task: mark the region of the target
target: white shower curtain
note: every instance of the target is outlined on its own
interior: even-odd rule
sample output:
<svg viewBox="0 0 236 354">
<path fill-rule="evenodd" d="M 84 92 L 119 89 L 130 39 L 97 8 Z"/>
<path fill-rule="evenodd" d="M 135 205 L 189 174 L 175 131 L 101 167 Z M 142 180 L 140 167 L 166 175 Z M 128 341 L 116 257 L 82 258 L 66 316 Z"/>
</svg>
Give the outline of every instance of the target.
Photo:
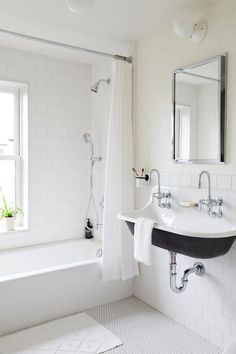
<svg viewBox="0 0 236 354">
<path fill-rule="evenodd" d="M 108 139 L 107 160 L 105 186 L 105 195 L 103 229 L 103 240 L 104 244 L 103 261 L 103 280 L 108 280 L 121 279 L 125 280 L 138 274 L 138 267 L 133 257 L 133 237 L 125 224 L 115 217 L 119 212 L 133 209 L 134 205 L 133 184 L 133 176 L 132 172 L 133 162 L 132 116 L 132 64 L 121 60 L 115 60 L 113 64 L 112 95 Z"/>
</svg>

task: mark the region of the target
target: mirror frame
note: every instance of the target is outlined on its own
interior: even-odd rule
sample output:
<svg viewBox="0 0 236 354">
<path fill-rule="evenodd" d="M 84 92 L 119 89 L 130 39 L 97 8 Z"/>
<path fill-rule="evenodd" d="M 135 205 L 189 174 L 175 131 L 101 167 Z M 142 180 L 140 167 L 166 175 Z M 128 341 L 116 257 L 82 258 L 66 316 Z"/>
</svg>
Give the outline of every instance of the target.
<svg viewBox="0 0 236 354">
<path fill-rule="evenodd" d="M 194 64 L 190 65 L 177 69 L 173 72 L 172 79 L 172 158 L 175 163 L 190 164 L 225 164 L 225 141 L 226 119 L 226 102 L 227 86 L 226 88 L 227 80 L 227 53 L 224 53 L 201 61 Z M 218 113 L 219 125 L 220 129 L 219 130 L 218 145 L 217 149 L 218 159 L 188 159 L 190 160 L 179 159 L 176 157 L 175 144 L 175 134 L 176 116 L 175 112 L 176 104 L 176 75 L 184 70 L 196 68 L 205 64 L 211 63 L 216 60 L 218 60 L 220 64 L 220 81 L 221 83 L 219 92 L 218 107 L 219 115 Z"/>
</svg>

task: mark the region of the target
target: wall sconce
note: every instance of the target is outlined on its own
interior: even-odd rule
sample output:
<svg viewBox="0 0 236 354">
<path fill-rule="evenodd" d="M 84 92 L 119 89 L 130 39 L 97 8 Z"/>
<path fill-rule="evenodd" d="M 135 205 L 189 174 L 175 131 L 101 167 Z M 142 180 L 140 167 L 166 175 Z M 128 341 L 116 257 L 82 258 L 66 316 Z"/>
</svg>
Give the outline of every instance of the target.
<svg viewBox="0 0 236 354">
<path fill-rule="evenodd" d="M 193 42 L 199 42 L 204 39 L 207 33 L 208 26 L 207 25 L 206 21 L 203 20 L 199 21 L 195 24 L 189 20 L 185 19 L 180 19 L 175 21 L 174 20 L 173 27 L 175 32 L 177 36 L 182 37 L 190 38 Z"/>
</svg>

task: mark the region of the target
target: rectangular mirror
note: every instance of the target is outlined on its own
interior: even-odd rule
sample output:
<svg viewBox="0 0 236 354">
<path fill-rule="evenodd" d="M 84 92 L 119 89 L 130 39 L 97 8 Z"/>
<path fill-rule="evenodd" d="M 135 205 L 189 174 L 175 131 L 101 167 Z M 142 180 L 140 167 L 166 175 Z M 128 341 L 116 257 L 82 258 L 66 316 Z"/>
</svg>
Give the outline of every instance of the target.
<svg viewBox="0 0 236 354">
<path fill-rule="evenodd" d="M 180 163 L 217 164 L 225 162 L 224 140 L 226 111 L 226 53 L 189 66 L 175 70 L 173 74 L 173 157 L 174 161 Z"/>
</svg>

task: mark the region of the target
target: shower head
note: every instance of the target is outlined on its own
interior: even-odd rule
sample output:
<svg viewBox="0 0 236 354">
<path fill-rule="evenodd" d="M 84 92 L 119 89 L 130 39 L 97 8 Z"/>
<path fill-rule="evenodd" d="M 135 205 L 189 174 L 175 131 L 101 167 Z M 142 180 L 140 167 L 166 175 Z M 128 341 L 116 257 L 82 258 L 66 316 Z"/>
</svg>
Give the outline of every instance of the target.
<svg viewBox="0 0 236 354">
<path fill-rule="evenodd" d="M 84 141 L 87 143 L 91 143 L 92 141 L 91 135 L 88 133 L 84 133 L 83 136 Z"/>
<path fill-rule="evenodd" d="M 111 80 L 110 79 L 110 78 L 106 79 L 101 79 L 92 85 L 91 90 L 93 92 L 97 93 L 99 89 L 100 83 L 103 82 L 107 82 L 105 83 L 109 84 Z"/>
<path fill-rule="evenodd" d="M 91 87 L 91 91 L 97 93 L 99 88 L 99 83 L 97 82 Z"/>
</svg>

